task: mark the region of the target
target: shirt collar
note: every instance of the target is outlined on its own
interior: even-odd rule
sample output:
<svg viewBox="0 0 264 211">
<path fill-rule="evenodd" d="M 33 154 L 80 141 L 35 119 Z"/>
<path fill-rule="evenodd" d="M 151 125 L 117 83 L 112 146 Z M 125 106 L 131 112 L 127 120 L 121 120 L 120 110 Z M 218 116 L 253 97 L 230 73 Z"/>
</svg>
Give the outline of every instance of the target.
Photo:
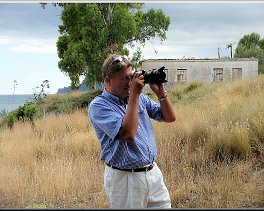
<svg viewBox="0 0 264 211">
<path fill-rule="evenodd" d="M 127 104 L 128 104 L 128 98 L 130 97 L 126 97 L 124 101 L 123 101 L 118 97 L 112 94 L 105 89 L 107 88 L 104 88 L 102 95 L 105 97 L 110 99 L 116 103 L 120 105 Z"/>
</svg>

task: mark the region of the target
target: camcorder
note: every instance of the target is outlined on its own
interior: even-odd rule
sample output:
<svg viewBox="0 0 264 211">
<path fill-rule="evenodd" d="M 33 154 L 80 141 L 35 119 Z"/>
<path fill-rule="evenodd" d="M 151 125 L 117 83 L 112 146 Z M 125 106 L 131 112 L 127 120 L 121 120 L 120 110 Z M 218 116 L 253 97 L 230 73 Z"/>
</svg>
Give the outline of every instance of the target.
<svg viewBox="0 0 264 211">
<path fill-rule="evenodd" d="M 148 71 L 142 70 L 140 71 L 143 73 L 139 74 L 144 76 L 144 82 L 145 84 L 149 83 L 160 84 L 168 81 L 166 79 L 165 81 L 166 75 L 165 71 L 164 73 L 165 66 L 161 66 L 163 67 L 157 68 L 159 69 L 155 68 Z M 134 75 L 137 71 L 132 75 L 132 79 L 134 76 Z"/>
</svg>

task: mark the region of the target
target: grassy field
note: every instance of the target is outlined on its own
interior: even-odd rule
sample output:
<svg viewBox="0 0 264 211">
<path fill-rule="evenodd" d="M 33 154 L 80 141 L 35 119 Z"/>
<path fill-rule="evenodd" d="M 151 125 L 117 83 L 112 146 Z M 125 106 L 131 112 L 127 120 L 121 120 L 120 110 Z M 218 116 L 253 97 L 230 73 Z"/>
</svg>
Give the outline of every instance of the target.
<svg viewBox="0 0 264 211">
<path fill-rule="evenodd" d="M 176 122 L 170 124 L 153 122 L 159 151 L 157 162 L 162 170 L 166 184 L 170 192 L 173 208 L 264 208 L 264 77 L 260 76 L 256 78 L 226 83 L 207 84 L 199 83 L 193 83 L 188 86 L 177 87 L 169 92 L 169 97 L 173 103 L 177 116 Z M 0 131 L 0 208 L 105 208 L 109 207 L 103 187 L 103 177 L 104 165 L 100 160 L 100 146 L 84 110 L 78 110 L 66 115 L 57 115 L 50 113 L 45 118 L 35 120 L 33 124 L 29 122 L 17 122 L 12 129 L 3 127 Z"/>
</svg>

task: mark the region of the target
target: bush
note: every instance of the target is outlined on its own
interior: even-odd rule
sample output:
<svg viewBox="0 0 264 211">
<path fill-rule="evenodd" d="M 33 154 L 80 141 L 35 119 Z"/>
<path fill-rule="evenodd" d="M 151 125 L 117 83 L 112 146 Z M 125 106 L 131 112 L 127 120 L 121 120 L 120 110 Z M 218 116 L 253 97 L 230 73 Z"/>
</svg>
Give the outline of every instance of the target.
<svg viewBox="0 0 264 211">
<path fill-rule="evenodd" d="M 6 117 L 4 122 L 6 123 L 8 127 L 12 127 L 17 119 L 16 114 L 16 112 L 12 111 L 14 112 L 9 112 L 7 116 Z"/>
<path fill-rule="evenodd" d="M 189 92 L 195 89 L 196 89 L 201 86 L 204 85 L 204 82 L 194 81 L 192 82 L 186 87 L 184 91 L 187 92 Z"/>
<path fill-rule="evenodd" d="M 42 117 L 42 114 L 40 110 L 35 103 L 26 103 L 26 105 L 25 103 L 23 107 L 24 109 L 24 115 L 27 121 L 28 120 L 33 121 L 34 118 L 38 118 Z"/>
<path fill-rule="evenodd" d="M 102 90 L 91 90 L 93 91 L 88 91 L 80 94 L 77 96 L 71 96 L 70 94 L 66 96 L 64 95 L 60 97 L 58 94 L 58 98 L 52 100 L 46 107 L 47 112 L 52 112 L 58 114 L 68 114 L 74 111 L 74 110 L 81 109 L 88 107 L 88 105 L 92 100 L 95 97 L 101 94 L 102 92 Z M 49 99 L 50 98 L 46 98 L 47 102 Z"/>
<path fill-rule="evenodd" d="M 16 110 L 8 113 L 4 121 L 4 122 L 7 126 L 11 128 L 17 120 L 18 121 L 24 121 L 22 122 L 29 120 L 33 122 L 34 118 L 40 118 L 42 115 L 41 111 L 35 103 L 27 103 L 22 106 L 18 106 L 20 107 Z"/>
<path fill-rule="evenodd" d="M 93 100 L 93 98 L 101 94 L 102 92 L 102 90 L 91 90 L 93 91 L 85 92 L 85 93 L 81 95 L 77 98 L 75 100 L 77 104 L 78 108 L 82 108 L 87 107 L 89 103 Z"/>
<path fill-rule="evenodd" d="M 57 102 L 53 102 L 49 107 L 48 105 L 47 112 L 52 112 L 56 114 L 68 114 L 72 112 L 75 106 L 75 103 L 72 101 L 68 100 L 64 100 L 64 101 Z"/>
<path fill-rule="evenodd" d="M 171 92 L 173 98 L 180 99 L 183 97 L 183 91 L 179 89 L 176 89 Z"/>
</svg>

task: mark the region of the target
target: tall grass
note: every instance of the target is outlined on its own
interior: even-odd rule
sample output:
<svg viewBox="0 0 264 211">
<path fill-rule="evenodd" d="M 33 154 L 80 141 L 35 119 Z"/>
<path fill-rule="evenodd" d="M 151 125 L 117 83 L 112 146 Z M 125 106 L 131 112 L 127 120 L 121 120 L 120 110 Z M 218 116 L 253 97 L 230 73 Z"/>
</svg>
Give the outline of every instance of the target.
<svg viewBox="0 0 264 211">
<path fill-rule="evenodd" d="M 43 204 L 47 207 L 65 207 L 69 208 L 104 207 L 107 205 L 102 185 L 102 175 L 103 167 L 99 160 L 100 147 L 93 132 L 86 116 L 82 111 L 77 111 L 70 115 L 61 116 L 49 115 L 45 119 L 36 120 L 33 127 L 30 123 L 16 123 L 12 129 L 6 129 L 1 131 L 0 136 L 0 154 L 1 158 L 0 162 L 1 166 L 0 177 L 0 207 L 31 207 L 35 205 Z"/>
<path fill-rule="evenodd" d="M 263 91 L 264 87 L 264 77 L 262 76 L 254 79 L 232 82 L 224 84 L 217 84 L 211 85 L 205 84 L 190 93 L 186 93 L 181 96 L 180 100 L 175 100 L 174 106 L 177 113 L 177 121 L 173 124 L 160 126 L 158 123 L 154 123 L 154 127 L 158 141 L 159 154 L 158 161 L 162 168 L 172 197 L 173 206 L 183 208 L 192 207 L 236 208 L 249 207 L 263 207 L 264 203 L 264 119 L 264 95 Z M 175 90 L 171 95 L 178 93 L 184 93 L 184 91 Z"/>
<path fill-rule="evenodd" d="M 170 124 L 153 122 L 159 152 L 157 162 L 161 168 L 167 186 L 169 190 L 174 208 L 259 208 L 264 206 L 264 93 L 264 77 L 260 76 L 253 79 L 220 84 L 199 84 L 175 88 L 169 93 L 169 97 L 172 101 L 177 115 L 177 121 Z M 88 120 L 86 112 L 78 110 L 70 114 L 62 115 L 49 114 L 43 119 L 34 120 L 34 123 L 15 123 L 12 129 L 2 128 L 0 132 L 0 207 L 5 208 L 35 208 L 105 208 L 109 206 L 103 187 L 103 177 L 104 165 L 100 160 L 100 145 Z"/>
</svg>

